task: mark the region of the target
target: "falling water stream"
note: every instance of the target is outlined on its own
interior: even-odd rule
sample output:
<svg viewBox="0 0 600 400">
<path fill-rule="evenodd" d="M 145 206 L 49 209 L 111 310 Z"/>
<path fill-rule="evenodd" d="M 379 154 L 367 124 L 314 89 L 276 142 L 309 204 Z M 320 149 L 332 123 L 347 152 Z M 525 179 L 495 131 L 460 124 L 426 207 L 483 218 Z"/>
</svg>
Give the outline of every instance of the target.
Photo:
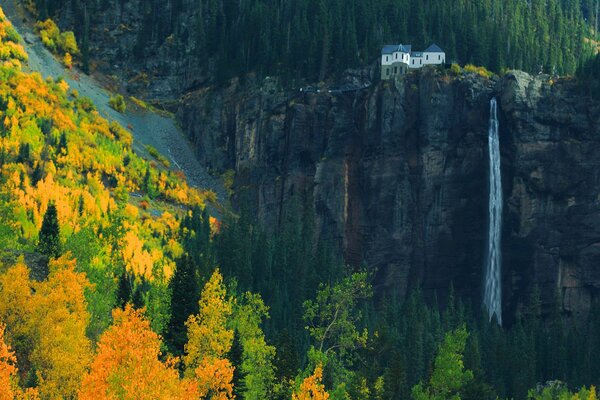
<svg viewBox="0 0 600 400">
<path fill-rule="evenodd" d="M 501 163 L 499 143 L 499 125 L 497 115 L 497 101 L 493 97 L 490 102 L 490 113 L 488 137 L 489 148 L 489 217 L 488 238 L 487 255 L 485 267 L 484 284 L 484 304 L 487 310 L 490 322 L 495 314 L 498 323 L 502 325 L 501 280 L 501 246 L 502 212 L 503 203 L 500 165 Z"/>
</svg>

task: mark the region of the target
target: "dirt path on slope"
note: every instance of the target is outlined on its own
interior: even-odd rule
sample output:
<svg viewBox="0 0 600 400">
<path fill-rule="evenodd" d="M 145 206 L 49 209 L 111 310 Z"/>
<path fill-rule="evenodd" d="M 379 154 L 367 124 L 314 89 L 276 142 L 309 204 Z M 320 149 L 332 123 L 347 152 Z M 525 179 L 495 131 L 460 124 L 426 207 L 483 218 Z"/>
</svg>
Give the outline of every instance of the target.
<svg viewBox="0 0 600 400">
<path fill-rule="evenodd" d="M 170 159 L 172 169 L 183 171 L 190 185 L 200 189 L 208 189 L 214 191 L 220 204 L 225 204 L 227 200 L 226 191 L 220 180 L 213 177 L 201 166 L 194 153 L 192 145 L 178 127 L 173 119 L 150 111 L 142 110 L 129 110 L 124 114 L 119 113 L 109 106 L 110 93 L 104 89 L 100 83 L 93 78 L 75 69 L 68 70 L 44 47 L 39 38 L 24 21 L 25 13 L 21 6 L 17 5 L 15 0 L 0 0 L 0 5 L 22 38 L 27 38 L 23 44 L 29 56 L 28 66 L 23 69 L 38 72 L 45 78 L 50 76 L 54 79 L 62 77 L 72 89 L 78 90 L 80 96 L 88 97 L 93 101 L 98 111 L 102 116 L 110 121 L 116 121 L 131 131 L 134 137 L 134 150 L 139 154 L 150 160 L 151 157 L 146 150 L 145 145 L 150 145 L 154 147 L 162 154 Z"/>
</svg>

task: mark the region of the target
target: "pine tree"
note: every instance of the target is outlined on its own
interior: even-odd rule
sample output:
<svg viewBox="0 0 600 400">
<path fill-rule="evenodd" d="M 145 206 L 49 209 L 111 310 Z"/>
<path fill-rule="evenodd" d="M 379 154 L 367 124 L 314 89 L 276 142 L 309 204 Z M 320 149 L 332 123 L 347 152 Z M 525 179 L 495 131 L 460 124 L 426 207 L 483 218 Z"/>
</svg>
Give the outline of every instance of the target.
<svg viewBox="0 0 600 400">
<path fill-rule="evenodd" d="M 41 229 L 39 233 L 39 240 L 37 248 L 40 253 L 52 258 L 57 258 L 61 254 L 60 231 L 58 220 L 56 207 L 53 203 L 49 203 L 48 207 L 44 216 Z"/>
<path fill-rule="evenodd" d="M 119 278 L 116 296 L 116 307 L 121 308 L 119 309 L 124 309 L 126 304 L 127 304 L 131 301 L 132 293 L 131 286 L 131 282 L 128 274 L 125 271 Z"/>
<path fill-rule="evenodd" d="M 169 284 L 171 296 L 171 317 L 168 328 L 167 338 L 167 342 L 171 351 L 175 354 L 182 354 L 185 343 L 187 339 L 187 330 L 185 324 L 190 315 L 198 313 L 198 300 L 200 292 L 197 273 L 197 268 L 190 256 L 186 254 L 178 260 L 176 270 Z"/>
</svg>

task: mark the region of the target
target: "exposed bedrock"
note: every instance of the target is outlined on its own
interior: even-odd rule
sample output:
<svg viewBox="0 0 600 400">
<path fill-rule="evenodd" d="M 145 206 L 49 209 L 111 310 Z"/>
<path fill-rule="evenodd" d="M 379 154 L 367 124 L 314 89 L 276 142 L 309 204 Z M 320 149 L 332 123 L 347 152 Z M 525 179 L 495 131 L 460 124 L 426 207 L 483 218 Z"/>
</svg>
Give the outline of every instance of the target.
<svg viewBox="0 0 600 400">
<path fill-rule="evenodd" d="M 502 176 L 505 200 L 503 234 L 503 274 L 504 308 L 508 320 L 526 304 L 536 285 L 540 291 L 544 310 L 549 313 L 555 298 L 560 298 L 565 313 L 586 313 L 600 285 L 600 105 L 578 95 L 574 82 L 514 72 L 498 80 L 488 80 L 475 75 L 448 77 L 431 70 L 406 76 L 397 81 L 370 85 L 374 70 L 349 71 L 340 86 L 314 91 L 281 92 L 274 81 L 235 83 L 220 89 L 205 88 L 188 94 L 182 100 L 178 117 L 196 146 L 201 161 L 214 171 L 236 170 L 236 189 L 252 191 L 260 219 L 268 226 L 277 226 L 283 206 L 296 196 L 308 198 L 315 210 L 319 239 L 333 241 L 348 263 L 377 269 L 377 284 L 405 292 L 417 286 L 444 299 L 451 281 L 459 294 L 479 300 L 487 232 L 488 161 L 487 136 L 490 97 L 497 96 L 499 100 Z"/>
</svg>

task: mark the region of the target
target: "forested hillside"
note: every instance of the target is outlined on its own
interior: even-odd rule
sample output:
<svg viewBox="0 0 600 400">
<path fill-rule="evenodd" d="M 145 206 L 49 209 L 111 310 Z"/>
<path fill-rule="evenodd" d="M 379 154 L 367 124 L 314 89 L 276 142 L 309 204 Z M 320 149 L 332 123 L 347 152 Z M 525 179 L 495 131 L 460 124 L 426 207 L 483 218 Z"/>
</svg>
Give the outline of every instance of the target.
<svg viewBox="0 0 600 400">
<path fill-rule="evenodd" d="M 424 49 L 434 41 L 447 51 L 447 61 L 483 65 L 498 73 L 504 68 L 572 74 L 587 51 L 584 39 L 594 38 L 598 23 L 598 0 L 491 0 L 485 1 L 451 0 L 414 1 L 406 0 L 304 0 L 291 2 L 255 0 L 241 2 L 229 0 L 208 0 L 199 2 L 151 0 L 140 3 L 139 14 L 143 21 L 133 50 L 138 58 L 148 57 L 159 44 L 179 44 L 179 50 L 194 58 L 221 79 L 241 75 L 248 72 L 319 80 L 348 68 L 369 64 L 377 59 L 382 45 L 388 43 L 411 43 L 414 49 Z M 84 2 L 59 0 L 36 0 L 40 19 L 59 14 L 60 10 L 70 6 L 83 17 Z M 80 38 L 89 38 L 90 16 L 87 24 L 73 27 Z"/>
</svg>

